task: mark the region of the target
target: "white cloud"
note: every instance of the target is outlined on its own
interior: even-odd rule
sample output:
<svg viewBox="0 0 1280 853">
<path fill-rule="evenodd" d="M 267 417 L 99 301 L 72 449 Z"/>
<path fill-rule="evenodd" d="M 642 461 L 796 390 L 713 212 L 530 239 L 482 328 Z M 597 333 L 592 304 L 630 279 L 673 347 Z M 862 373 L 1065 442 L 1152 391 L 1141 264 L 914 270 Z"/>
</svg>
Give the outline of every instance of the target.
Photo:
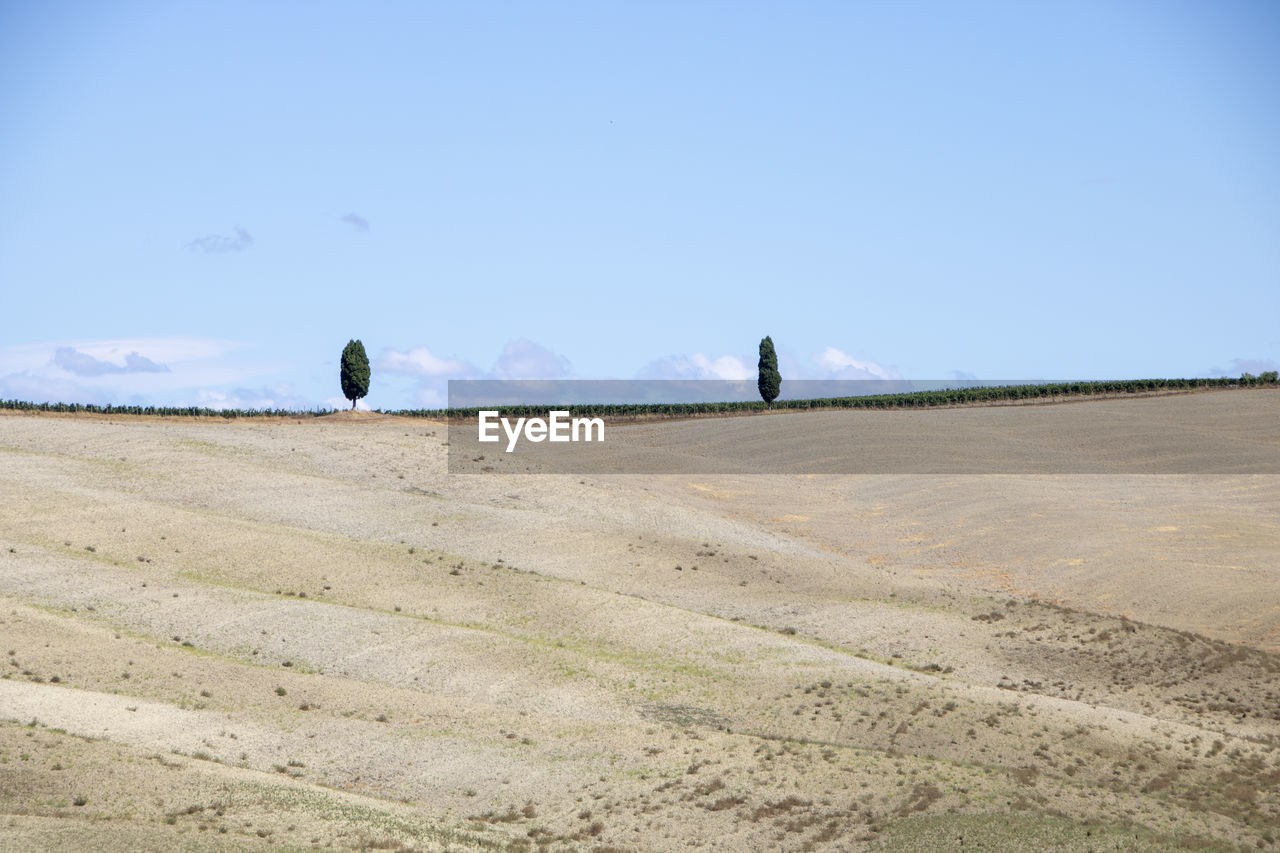
<svg viewBox="0 0 1280 853">
<path fill-rule="evenodd" d="M 874 362 L 857 359 L 834 347 L 829 346 L 809 359 L 800 359 L 785 351 L 779 353 L 780 366 L 784 382 L 788 380 L 880 380 L 901 378 L 895 369 Z M 757 379 L 756 363 L 731 354 L 714 357 L 698 352 L 691 355 L 672 355 L 651 362 L 638 373 L 638 378 L 655 379 L 747 381 Z"/>
<path fill-rule="evenodd" d="M 219 388 L 223 395 L 237 395 L 256 380 L 277 371 L 279 366 L 228 354 L 249 347 L 238 342 L 206 338 L 160 337 L 148 338 L 52 341 L 0 348 L 0 396 L 34 402 L 77 402 L 81 403 L 172 406 L 199 405 L 200 389 Z M 253 392 L 249 396 L 275 399 L 293 395 Z M 242 386 L 234 392 L 226 389 Z"/>
<path fill-rule="evenodd" d="M 324 407 L 341 411 L 351 409 L 351 400 L 340 397 L 329 397 L 324 400 Z M 356 409 L 362 411 L 371 411 L 370 405 L 362 398 L 356 402 Z"/>
<path fill-rule="evenodd" d="M 414 408 L 427 409 L 437 409 L 446 408 L 448 404 L 447 395 L 441 388 L 423 386 L 414 390 L 412 397 L 412 404 Z"/>
<path fill-rule="evenodd" d="M 564 378 L 571 374 L 571 364 L 565 357 L 535 342 L 522 338 L 508 341 L 489 371 L 482 371 L 466 360 L 441 358 L 422 345 L 408 350 L 384 349 L 373 363 L 374 370 L 420 377 L 427 379 L 541 379 Z M 436 385 L 424 383 L 424 388 Z"/>
<path fill-rule="evenodd" d="M 240 226 L 236 226 L 231 236 L 216 234 L 211 234 L 196 238 L 187 244 L 188 249 L 201 251 L 207 254 L 219 254 L 242 251 L 251 247 L 254 243 L 254 239 L 248 231 Z"/>
<path fill-rule="evenodd" d="M 0 347 L 0 371 L 15 372 L 49 367 L 54 364 L 57 350 L 65 347 L 96 360 L 119 365 L 127 364 L 128 355 L 132 353 L 153 362 L 170 365 L 177 363 L 217 359 L 233 349 L 245 348 L 246 344 L 234 341 L 217 339 L 168 336 L 148 338 L 62 340 Z"/>
<path fill-rule="evenodd" d="M 828 346 L 812 360 L 818 365 L 821 372 L 820 378 L 841 379 L 902 379 L 900 375 L 895 369 L 872 362 L 856 359 L 834 347 Z"/>
<path fill-rule="evenodd" d="M 555 379 L 568 377 L 571 373 L 571 365 L 565 357 L 527 339 L 522 338 L 508 341 L 489 374 L 490 378 L 499 379 Z"/>
<path fill-rule="evenodd" d="M 104 388 L 88 386 L 63 377 L 39 376 L 26 369 L 0 376 L 0 399 L 10 399 L 36 403 L 71 402 L 100 405 L 122 402 L 117 395 Z"/>
<path fill-rule="evenodd" d="M 172 372 L 168 366 L 154 361 L 133 350 L 125 355 L 123 365 L 93 357 L 72 347 L 60 346 L 55 351 L 53 360 L 55 365 L 65 371 L 78 376 L 98 376 L 106 374 Z"/>
<path fill-rule="evenodd" d="M 373 364 L 375 370 L 428 377 L 443 377 L 460 378 L 477 374 L 477 369 L 465 361 L 439 358 L 423 345 L 407 351 L 401 351 L 389 348 L 383 350 Z"/>
<path fill-rule="evenodd" d="M 314 404 L 295 394 L 291 385 L 285 384 L 255 388 L 240 387 L 228 392 L 204 388 L 196 390 L 194 405 L 214 409 L 281 409 L 293 411 L 308 410 L 314 408 Z"/>
<path fill-rule="evenodd" d="M 508 341 L 490 369 L 483 371 L 467 360 L 437 357 L 426 345 L 404 350 L 385 348 L 373 362 L 374 374 L 382 373 L 412 377 L 413 384 L 403 389 L 410 395 L 406 402 L 401 396 L 398 406 L 433 409 L 447 406 L 447 380 L 478 379 L 500 379 L 504 380 L 565 378 L 571 375 L 571 364 L 565 357 L 535 342 L 522 338 Z"/>
<path fill-rule="evenodd" d="M 1211 369 L 1210 375 L 1235 377 L 1248 373 L 1256 375 L 1260 373 L 1279 369 L 1276 362 L 1270 359 L 1264 359 L 1235 358 L 1230 361 L 1231 367 L 1226 369 L 1215 367 Z"/>
<path fill-rule="evenodd" d="M 690 356 L 678 355 L 668 356 L 649 363 L 640 373 L 640 377 L 649 379 L 720 380 L 740 381 L 755 378 L 755 368 L 749 366 L 736 356 L 727 355 L 711 358 L 699 352 Z"/>
<path fill-rule="evenodd" d="M 361 232 L 368 232 L 370 228 L 370 224 L 366 218 L 354 212 L 350 212 L 340 217 L 340 221 L 349 225 Z"/>
</svg>

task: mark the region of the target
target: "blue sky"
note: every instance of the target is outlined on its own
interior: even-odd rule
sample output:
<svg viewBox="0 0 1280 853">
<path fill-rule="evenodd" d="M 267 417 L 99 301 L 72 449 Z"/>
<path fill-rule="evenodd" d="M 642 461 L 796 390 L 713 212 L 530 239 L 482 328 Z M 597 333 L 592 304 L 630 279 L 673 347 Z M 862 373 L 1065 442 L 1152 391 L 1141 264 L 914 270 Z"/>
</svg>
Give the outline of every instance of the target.
<svg viewBox="0 0 1280 853">
<path fill-rule="evenodd" d="M 1109 378 L 1233 374 L 1280 364 L 1280 6 L 1271 2 L 883 2 L 67 3 L 0 3 L 0 282 L 6 310 L 0 340 L 0 397 L 95 402 L 305 407 L 341 404 L 336 363 L 348 338 L 362 338 L 374 363 L 371 407 L 438 406 L 448 377 L 733 378 L 753 373 L 758 339 L 773 336 L 785 378 Z"/>
</svg>

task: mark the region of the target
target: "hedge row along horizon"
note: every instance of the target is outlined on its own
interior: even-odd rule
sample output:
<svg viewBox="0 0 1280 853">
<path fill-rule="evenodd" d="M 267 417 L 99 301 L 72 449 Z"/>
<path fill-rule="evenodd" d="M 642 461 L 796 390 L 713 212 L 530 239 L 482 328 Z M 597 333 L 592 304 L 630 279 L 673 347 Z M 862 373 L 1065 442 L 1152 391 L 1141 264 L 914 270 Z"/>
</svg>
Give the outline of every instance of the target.
<svg viewBox="0 0 1280 853">
<path fill-rule="evenodd" d="M 1269 386 L 1280 384 L 1276 370 L 1257 375 L 1245 374 L 1240 377 L 1092 381 L 1034 385 L 1019 385 L 927 391 L 853 397 L 777 400 L 767 405 L 762 401 L 673 404 L 618 404 L 511 406 L 492 407 L 507 415 L 528 415 L 545 413 L 551 409 L 564 409 L 575 415 L 628 416 L 646 415 L 677 416 L 764 411 L 769 408 L 787 410 L 847 408 L 916 408 L 1050 398 L 1085 397 L 1098 394 Z M 192 406 L 182 407 L 65 403 L 39 403 L 8 399 L 0 400 L 0 410 L 175 417 L 218 417 L 226 419 L 253 417 L 299 418 L 325 416 L 337 410 L 329 408 L 306 410 L 266 409 L 214 409 Z M 463 409 L 373 410 L 377 413 L 411 417 L 478 417 L 480 407 Z"/>
</svg>

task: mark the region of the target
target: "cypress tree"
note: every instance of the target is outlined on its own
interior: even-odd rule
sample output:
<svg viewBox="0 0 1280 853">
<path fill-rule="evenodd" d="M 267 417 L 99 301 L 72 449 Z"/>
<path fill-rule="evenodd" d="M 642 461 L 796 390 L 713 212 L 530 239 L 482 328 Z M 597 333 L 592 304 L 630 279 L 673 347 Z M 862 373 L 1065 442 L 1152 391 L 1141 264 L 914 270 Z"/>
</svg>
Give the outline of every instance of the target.
<svg viewBox="0 0 1280 853">
<path fill-rule="evenodd" d="M 352 401 L 352 409 L 355 409 L 357 400 L 367 395 L 370 381 L 371 371 L 365 350 L 360 340 L 351 340 L 344 349 L 341 357 L 340 380 L 344 397 Z"/>
<path fill-rule="evenodd" d="M 759 347 L 758 378 L 758 387 L 760 395 L 767 405 L 771 404 L 778 396 L 780 392 L 781 378 L 778 368 L 776 353 L 771 338 L 767 335 L 760 343 Z"/>
</svg>

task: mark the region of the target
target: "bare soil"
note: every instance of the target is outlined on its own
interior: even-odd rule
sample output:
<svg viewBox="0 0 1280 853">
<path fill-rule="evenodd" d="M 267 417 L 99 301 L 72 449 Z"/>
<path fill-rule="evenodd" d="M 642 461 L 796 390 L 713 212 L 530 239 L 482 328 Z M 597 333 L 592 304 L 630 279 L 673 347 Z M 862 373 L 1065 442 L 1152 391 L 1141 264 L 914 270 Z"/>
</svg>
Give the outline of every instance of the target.
<svg viewBox="0 0 1280 853">
<path fill-rule="evenodd" d="M 598 850 L 1277 849 L 1280 826 L 1280 475 L 1249 470 L 1217 474 L 537 475 L 494 470 L 448 475 L 444 424 L 357 412 L 319 419 L 261 421 L 28 415 L 0 415 L 0 850 Z M 867 431 L 991 431 L 1015 411 L 1045 419 L 1040 436 L 1066 435 L 1053 418 L 1137 425 L 1165 436 L 1171 453 L 1268 460 L 1280 455 L 1280 393 L 1244 390 L 1207 395 L 1081 402 L 1063 406 L 899 413 L 841 412 L 616 427 L 620 454 L 644 453 L 656 428 L 689 455 L 729 459 L 740 441 L 813 443 L 838 417 Z"/>
</svg>

